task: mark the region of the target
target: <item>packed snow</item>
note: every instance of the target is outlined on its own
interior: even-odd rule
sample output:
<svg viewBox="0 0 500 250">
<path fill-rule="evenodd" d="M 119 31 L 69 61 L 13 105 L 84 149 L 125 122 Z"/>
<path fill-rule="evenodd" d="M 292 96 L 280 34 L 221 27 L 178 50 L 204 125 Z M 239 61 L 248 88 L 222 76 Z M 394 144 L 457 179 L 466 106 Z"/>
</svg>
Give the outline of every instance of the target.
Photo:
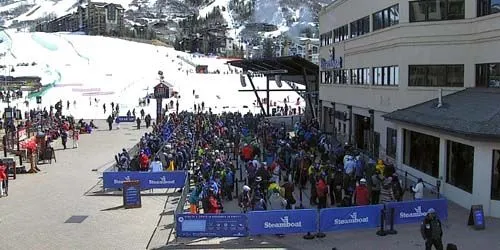
<svg viewBox="0 0 500 250">
<path fill-rule="evenodd" d="M 210 106 L 215 113 L 227 111 L 260 112 L 260 108 L 254 105 L 256 98 L 254 92 L 239 92 L 238 89 L 251 89 L 248 80 L 245 88 L 241 87 L 240 75 L 235 69 L 227 65 L 225 60 L 189 54 L 165 47 L 127 41 L 120 39 L 92 36 L 50 33 L 26 33 L 7 31 L 3 34 L 0 30 L 0 55 L 5 51 L 6 55 L 0 59 L 0 65 L 12 65 L 15 69 L 14 73 L 7 69 L 0 69 L 0 75 L 25 76 L 41 76 L 43 85 L 52 86 L 42 97 L 42 104 L 37 106 L 35 98 L 27 99 L 16 100 L 10 104 L 20 109 L 49 107 L 60 100 L 71 103 L 68 112 L 76 118 L 93 119 L 104 119 L 110 114 L 103 114 L 102 106 L 105 102 L 108 107 L 111 102 L 120 103 L 121 116 L 135 108 L 137 113 L 141 108 L 155 117 L 156 104 L 154 100 L 146 107 L 139 107 L 139 98 L 143 98 L 153 92 L 153 87 L 160 82 L 158 71 L 164 72 L 164 80 L 173 85 L 173 90 L 179 93 L 179 99 L 171 98 L 163 101 L 163 107 L 172 100 L 179 100 L 179 110 L 193 110 L 193 106 L 204 102 L 207 110 Z M 288 97 L 293 109 L 297 106 L 298 95 L 295 91 L 270 93 L 270 102 L 283 106 L 283 99 Z M 210 73 L 219 70 L 220 74 L 194 74 L 194 68 L 179 57 L 193 60 L 195 64 L 206 64 Z M 265 78 L 255 77 L 254 81 L 256 88 L 265 89 Z M 272 80 L 269 87 L 273 89 L 278 88 Z M 30 66 L 15 66 L 20 63 L 31 63 Z M 259 92 L 260 98 L 265 98 L 265 92 Z M 305 106 L 301 98 L 298 106 Z M 283 88 L 291 89 L 288 85 L 283 84 Z M 6 103 L 1 103 L 0 108 L 6 107 Z M 29 101 L 29 107 L 24 104 L 25 100 Z M 35 61 L 35 66 L 31 65 Z"/>
</svg>

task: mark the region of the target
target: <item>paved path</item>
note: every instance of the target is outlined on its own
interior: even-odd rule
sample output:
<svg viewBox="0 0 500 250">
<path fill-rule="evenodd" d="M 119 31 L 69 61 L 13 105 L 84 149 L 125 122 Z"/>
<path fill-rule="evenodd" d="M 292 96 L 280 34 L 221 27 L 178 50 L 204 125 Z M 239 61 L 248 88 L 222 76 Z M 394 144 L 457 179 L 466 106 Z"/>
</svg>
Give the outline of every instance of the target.
<svg viewBox="0 0 500 250">
<path fill-rule="evenodd" d="M 103 170 L 113 163 L 113 155 L 118 152 L 124 147 L 128 148 L 135 144 L 146 129 L 138 130 L 132 129 L 132 125 L 123 124 L 120 130 L 107 131 L 99 129 L 90 135 L 82 135 L 79 149 L 58 150 L 62 147 L 56 143 L 57 163 L 41 165 L 42 173 L 30 175 L 18 175 L 18 179 L 10 181 L 10 191 L 8 197 L 0 198 L 0 243 L 0 249 L 145 249 L 158 222 L 159 215 L 165 206 L 167 195 L 143 196 L 142 201 L 143 208 L 122 210 L 122 196 L 90 196 L 85 194 L 96 185 Z M 67 219 L 74 215 L 89 216 L 81 223 L 64 223 Z M 99 125 L 104 128 L 105 124 L 99 121 Z"/>
</svg>

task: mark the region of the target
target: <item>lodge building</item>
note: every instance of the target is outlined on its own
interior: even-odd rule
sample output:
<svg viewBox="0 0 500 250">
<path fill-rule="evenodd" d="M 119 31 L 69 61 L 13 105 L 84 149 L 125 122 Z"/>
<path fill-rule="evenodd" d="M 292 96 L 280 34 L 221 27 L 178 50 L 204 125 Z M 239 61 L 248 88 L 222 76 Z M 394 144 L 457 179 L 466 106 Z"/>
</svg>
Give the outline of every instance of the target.
<svg viewBox="0 0 500 250">
<path fill-rule="evenodd" d="M 119 35 L 123 33 L 124 29 L 124 9 L 121 5 L 112 3 L 94 2 L 89 2 L 86 7 L 80 6 L 77 8 L 76 12 L 60 17 L 50 21 L 37 24 L 34 31 L 41 32 L 83 32 L 89 35 Z"/>
<path fill-rule="evenodd" d="M 376 157 L 392 162 L 401 170 L 422 178 L 429 183 L 440 183 L 440 191 L 450 200 L 466 208 L 474 204 L 482 204 L 487 215 L 500 217 L 500 87 L 500 30 L 497 25 L 500 21 L 500 6 L 489 0 L 383 0 L 371 1 L 368 5 L 366 0 L 336 0 L 320 12 L 320 116 L 323 131 L 370 153 Z"/>
</svg>

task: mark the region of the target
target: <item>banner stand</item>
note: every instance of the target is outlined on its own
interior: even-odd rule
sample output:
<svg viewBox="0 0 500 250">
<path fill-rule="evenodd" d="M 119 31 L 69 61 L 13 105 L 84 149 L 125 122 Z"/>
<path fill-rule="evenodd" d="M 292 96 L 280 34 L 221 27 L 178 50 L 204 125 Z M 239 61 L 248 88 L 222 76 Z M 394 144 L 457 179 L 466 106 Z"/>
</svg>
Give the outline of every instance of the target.
<svg viewBox="0 0 500 250">
<path fill-rule="evenodd" d="M 395 218 L 394 220 L 395 213 L 395 209 L 396 208 L 392 207 L 389 212 L 390 212 L 390 216 L 389 221 L 390 225 L 390 229 L 386 231 L 387 234 L 394 235 L 398 233 L 394 228 L 394 224 Z"/>
<path fill-rule="evenodd" d="M 303 239 L 310 240 L 314 239 L 315 237 L 315 235 L 314 235 L 309 232 L 307 234 L 303 236 Z"/>
<path fill-rule="evenodd" d="M 381 211 L 380 216 L 381 216 L 381 220 L 379 221 L 381 221 L 380 228 L 376 233 L 376 235 L 381 236 L 386 236 L 387 234 L 387 232 L 386 232 L 384 227 L 385 223 L 385 209 L 384 207 Z"/>
<path fill-rule="evenodd" d="M 322 232 L 321 233 L 320 220 L 321 220 L 320 215 L 320 211 L 322 210 L 318 210 L 317 223 L 318 232 L 316 233 L 316 237 L 319 238 L 325 238 L 326 236 L 326 234 Z"/>
</svg>

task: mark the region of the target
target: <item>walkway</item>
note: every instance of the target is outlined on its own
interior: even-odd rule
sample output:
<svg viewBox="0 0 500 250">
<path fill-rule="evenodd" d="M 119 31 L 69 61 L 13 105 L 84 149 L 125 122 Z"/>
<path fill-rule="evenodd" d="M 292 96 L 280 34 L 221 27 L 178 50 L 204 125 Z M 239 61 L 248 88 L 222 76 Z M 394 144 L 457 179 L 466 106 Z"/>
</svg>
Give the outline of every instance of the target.
<svg viewBox="0 0 500 250">
<path fill-rule="evenodd" d="M 56 144 L 57 163 L 41 165 L 42 172 L 34 175 L 18 175 L 18 180 L 11 180 L 9 196 L 0 199 L 0 221 L 2 249 L 145 249 L 159 218 L 159 214 L 163 209 L 168 196 L 164 195 L 148 196 L 143 196 L 142 201 L 143 208 L 126 210 L 121 208 L 122 202 L 122 196 L 89 196 L 83 195 L 95 185 L 102 172 L 114 162 L 113 155 L 121 150 L 125 145 L 132 146 L 146 130 L 138 130 L 132 129 L 132 124 L 122 124 L 120 130 L 107 131 L 100 129 L 91 135 L 81 135 L 80 145 L 79 149 L 60 150 L 61 146 Z M 88 216 L 82 223 L 64 223 L 72 216 Z M 99 127 L 105 128 L 105 121 L 95 121 Z"/>
</svg>

